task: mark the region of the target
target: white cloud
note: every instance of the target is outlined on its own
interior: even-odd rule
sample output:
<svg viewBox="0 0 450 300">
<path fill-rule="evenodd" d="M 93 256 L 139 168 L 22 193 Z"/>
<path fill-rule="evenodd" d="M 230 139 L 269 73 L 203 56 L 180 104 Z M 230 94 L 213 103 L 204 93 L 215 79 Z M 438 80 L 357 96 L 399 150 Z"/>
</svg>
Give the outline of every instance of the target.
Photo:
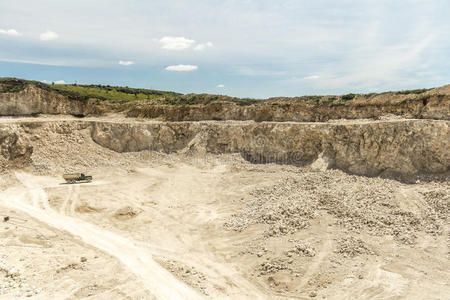
<svg viewBox="0 0 450 300">
<path fill-rule="evenodd" d="M 194 49 L 196 51 L 201 51 L 207 48 L 209 48 L 213 47 L 213 43 L 212 42 L 208 42 L 206 43 L 202 43 L 195 46 Z"/>
<path fill-rule="evenodd" d="M 222 84 L 219 84 L 218 83 L 217 88 L 223 88 L 226 87 Z"/>
<path fill-rule="evenodd" d="M 0 29 L 0 34 L 3 34 L 13 36 L 22 36 L 23 34 L 14 29 L 4 30 L 5 29 Z"/>
<path fill-rule="evenodd" d="M 121 59 L 118 63 L 120 64 L 118 65 L 128 66 L 136 64 L 132 61 L 123 61 Z"/>
<path fill-rule="evenodd" d="M 198 68 L 198 66 L 192 65 L 185 65 L 179 64 L 181 65 L 174 65 L 166 67 L 165 69 L 169 71 L 190 71 L 197 70 Z"/>
<path fill-rule="evenodd" d="M 54 61 L 46 60 L 41 61 L 35 60 L 29 60 L 13 59 L 0 57 L 0 61 L 5 62 L 9 62 L 27 64 L 41 65 L 58 66 L 62 66 L 75 65 L 75 61 L 73 62 L 68 63 L 64 61 L 60 61 L 58 60 Z M 77 58 L 76 62 L 80 62 L 79 58 L 78 60 Z"/>
<path fill-rule="evenodd" d="M 302 79 L 309 80 L 319 79 L 319 76 L 317 75 L 313 75 L 305 77 Z"/>
<path fill-rule="evenodd" d="M 52 31 L 47 30 L 45 33 L 41 33 L 40 36 L 40 40 L 45 41 L 55 40 L 59 38 L 58 34 Z"/>
<path fill-rule="evenodd" d="M 193 40 L 182 37 L 173 37 L 167 36 L 162 38 L 158 41 L 162 44 L 161 48 L 163 49 L 170 50 L 183 50 L 189 48 L 196 42 Z"/>
</svg>

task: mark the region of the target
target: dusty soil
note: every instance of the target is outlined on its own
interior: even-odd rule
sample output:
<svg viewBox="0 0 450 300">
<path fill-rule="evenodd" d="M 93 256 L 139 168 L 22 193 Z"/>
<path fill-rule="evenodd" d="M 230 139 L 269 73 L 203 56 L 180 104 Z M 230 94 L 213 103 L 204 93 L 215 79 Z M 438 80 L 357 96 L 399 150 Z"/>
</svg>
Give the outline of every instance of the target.
<svg viewBox="0 0 450 300">
<path fill-rule="evenodd" d="M 29 140 L 33 147 L 30 166 L 19 166 L 0 174 L 0 299 L 30 298 L 39 299 L 198 299 L 202 298 L 221 299 L 448 299 L 450 292 L 450 187 L 448 174 L 419 176 L 415 183 L 403 183 L 395 180 L 351 175 L 339 170 L 318 170 L 309 165 L 301 167 L 273 164 L 252 164 L 237 154 L 217 155 L 185 151 L 169 154 L 150 151 L 119 153 L 95 143 L 86 129 L 57 133 L 43 130 Z M 69 171 L 82 171 L 95 177 L 92 183 L 67 185 L 62 181 L 62 174 Z"/>
</svg>

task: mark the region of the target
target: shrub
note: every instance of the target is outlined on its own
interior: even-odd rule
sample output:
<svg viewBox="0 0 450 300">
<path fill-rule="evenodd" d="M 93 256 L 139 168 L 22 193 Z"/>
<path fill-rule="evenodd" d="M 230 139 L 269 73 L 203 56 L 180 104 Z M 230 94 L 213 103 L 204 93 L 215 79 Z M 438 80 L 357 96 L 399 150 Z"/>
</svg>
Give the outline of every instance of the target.
<svg viewBox="0 0 450 300">
<path fill-rule="evenodd" d="M 394 92 L 397 94 L 401 94 L 405 95 L 406 94 L 421 94 L 427 91 L 432 90 L 430 89 L 415 89 L 411 90 L 406 90 Z"/>
<path fill-rule="evenodd" d="M 346 101 L 354 99 L 356 96 L 356 94 L 351 93 L 349 94 L 343 95 L 341 98 Z"/>
</svg>

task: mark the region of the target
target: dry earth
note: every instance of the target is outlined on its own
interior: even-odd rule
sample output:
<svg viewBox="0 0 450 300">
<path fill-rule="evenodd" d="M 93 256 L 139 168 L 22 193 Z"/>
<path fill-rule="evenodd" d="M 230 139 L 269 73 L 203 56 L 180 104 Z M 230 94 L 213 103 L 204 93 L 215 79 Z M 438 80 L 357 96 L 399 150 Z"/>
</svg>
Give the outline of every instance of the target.
<svg viewBox="0 0 450 300">
<path fill-rule="evenodd" d="M 301 166 L 274 164 L 252 164 L 240 154 L 209 154 L 201 139 L 169 154 L 147 150 L 119 153 L 93 140 L 92 130 L 69 119 L 66 126 L 52 125 L 52 118 L 39 118 L 31 121 L 51 124 L 47 126 L 22 126 L 28 119 L 2 119 L 18 136 L 8 135 L 8 162 L 0 175 L 0 236 L 0 299 L 30 298 L 38 299 L 294 299 L 450 299 L 450 186 L 448 173 L 414 175 L 408 183 L 386 178 L 352 175 L 337 169 L 328 169 L 323 157 L 314 163 Z M 60 176 L 67 171 L 83 171 L 94 176 L 93 183 L 67 185 Z M 443 149 L 442 163 L 448 171 L 448 149 Z"/>
</svg>

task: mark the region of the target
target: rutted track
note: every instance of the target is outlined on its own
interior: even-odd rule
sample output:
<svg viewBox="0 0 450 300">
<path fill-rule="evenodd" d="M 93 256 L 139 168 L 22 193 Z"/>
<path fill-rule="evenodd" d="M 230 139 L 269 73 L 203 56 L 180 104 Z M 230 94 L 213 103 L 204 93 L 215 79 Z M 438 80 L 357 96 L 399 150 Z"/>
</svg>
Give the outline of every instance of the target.
<svg viewBox="0 0 450 300">
<path fill-rule="evenodd" d="M 84 242 L 101 250 L 117 258 L 125 265 L 143 282 L 144 286 L 158 299 L 198 299 L 202 296 L 183 283 L 177 280 L 175 277 L 153 260 L 152 256 L 147 249 L 136 246 L 134 242 L 116 234 L 105 230 L 79 219 L 58 213 L 48 205 L 48 199 L 41 183 L 35 181 L 33 176 L 23 173 L 16 173 L 17 178 L 22 182 L 25 188 L 21 190 L 16 188 L 8 190 L 1 194 L 2 203 L 10 207 L 21 211 L 57 229 L 66 231 L 72 235 L 80 237 Z M 31 204 L 26 200 L 29 196 L 32 200 Z"/>
</svg>

